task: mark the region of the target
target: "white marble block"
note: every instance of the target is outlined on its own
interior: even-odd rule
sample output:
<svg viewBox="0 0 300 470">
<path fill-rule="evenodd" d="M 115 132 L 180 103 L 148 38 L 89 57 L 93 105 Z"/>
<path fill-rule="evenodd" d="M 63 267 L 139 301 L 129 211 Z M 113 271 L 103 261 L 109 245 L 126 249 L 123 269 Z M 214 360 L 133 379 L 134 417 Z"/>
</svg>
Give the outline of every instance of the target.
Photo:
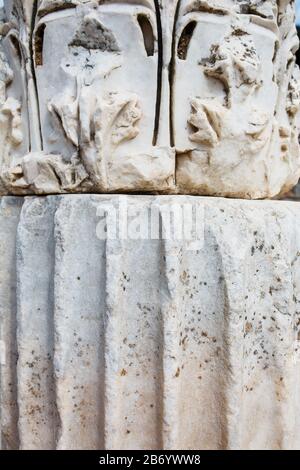
<svg viewBox="0 0 300 470">
<path fill-rule="evenodd" d="M 300 206 L 291 202 L 260 202 L 184 196 L 139 196 L 66 195 L 28 198 L 2 197 L 0 207 L 1 430 L 2 449 L 300 449 L 299 351 L 300 253 Z M 180 208 L 188 213 L 193 208 L 196 223 L 193 238 L 179 236 Z M 170 210 L 175 228 L 169 230 Z M 109 236 L 104 240 L 105 224 Z M 114 221 L 118 222 L 119 231 L 115 231 Z"/>
<path fill-rule="evenodd" d="M 300 101 L 299 72 L 294 63 L 298 42 L 294 20 L 294 2 L 289 0 L 103 0 L 99 1 L 77 0 L 5 0 L 5 13 L 0 30 L 0 194 L 39 194 L 97 192 L 144 192 L 212 195 L 246 198 L 269 198 L 288 191 L 296 184 L 300 176 L 299 131 L 299 107 Z"/>
</svg>

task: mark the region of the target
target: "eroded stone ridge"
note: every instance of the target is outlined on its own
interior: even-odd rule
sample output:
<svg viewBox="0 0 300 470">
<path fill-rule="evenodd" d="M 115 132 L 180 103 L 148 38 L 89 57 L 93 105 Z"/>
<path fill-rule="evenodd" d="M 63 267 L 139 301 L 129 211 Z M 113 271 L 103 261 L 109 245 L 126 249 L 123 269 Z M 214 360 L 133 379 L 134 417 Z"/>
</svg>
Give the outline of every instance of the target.
<svg viewBox="0 0 300 470">
<path fill-rule="evenodd" d="M 287 0 L 140 0 L 115 1 L 57 0 L 5 0 L 5 17 L 1 25 L 0 75 L 0 193 L 5 194 L 39 194 L 81 192 L 138 192 L 187 193 L 252 198 L 272 197 L 293 187 L 300 176 L 299 129 L 300 84 L 294 56 L 298 43 L 294 22 L 294 2 Z"/>
</svg>

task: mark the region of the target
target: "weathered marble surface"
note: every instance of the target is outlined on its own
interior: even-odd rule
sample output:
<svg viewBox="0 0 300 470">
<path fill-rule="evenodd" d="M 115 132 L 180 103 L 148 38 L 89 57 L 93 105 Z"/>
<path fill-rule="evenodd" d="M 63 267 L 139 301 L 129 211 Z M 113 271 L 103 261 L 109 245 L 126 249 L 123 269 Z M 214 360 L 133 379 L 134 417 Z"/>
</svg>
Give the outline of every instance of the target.
<svg viewBox="0 0 300 470">
<path fill-rule="evenodd" d="M 1 334 L 1 431 L 3 448 L 40 449 L 158 449 L 221 449 L 291 449 L 300 449 L 299 352 L 300 250 L 300 206 L 291 202 L 261 202 L 175 196 L 119 196 L 73 195 L 23 198 L 2 197 L 0 209 L 0 300 Z M 113 210 L 125 202 L 138 213 L 145 209 L 157 207 L 163 221 L 164 208 L 177 204 L 194 205 L 199 212 L 198 231 L 200 246 L 173 239 L 163 240 L 99 240 L 102 209 L 106 209 L 108 219 Z M 121 212 L 120 223 L 125 221 Z"/>
<path fill-rule="evenodd" d="M 294 57 L 298 42 L 294 21 L 294 2 L 289 0 L 133 0 L 116 1 L 57 0 L 5 0 L 7 22 L 1 26 L 2 35 L 0 60 L 0 194 L 44 194 L 72 192 L 138 192 L 187 193 L 248 198 L 273 197 L 292 188 L 300 177 L 299 132 L 299 74 Z"/>
</svg>

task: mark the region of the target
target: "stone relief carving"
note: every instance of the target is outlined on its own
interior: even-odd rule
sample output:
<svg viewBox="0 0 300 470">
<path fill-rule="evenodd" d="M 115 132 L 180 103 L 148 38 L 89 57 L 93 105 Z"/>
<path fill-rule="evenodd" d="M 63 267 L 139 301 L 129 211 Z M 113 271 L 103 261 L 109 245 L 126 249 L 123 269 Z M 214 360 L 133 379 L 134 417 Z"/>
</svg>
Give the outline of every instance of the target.
<svg viewBox="0 0 300 470">
<path fill-rule="evenodd" d="M 294 57 L 298 44 L 294 23 L 294 4 L 288 0 L 141 0 L 113 1 L 56 0 L 28 1 L 6 0 L 5 17 L 1 24 L 0 83 L 0 193 L 25 194 L 34 193 L 140 191 L 170 193 L 186 193 L 251 198 L 271 197 L 288 190 L 296 183 L 300 175 L 299 134 L 299 113 L 300 99 L 299 76 Z"/>
<path fill-rule="evenodd" d="M 293 56 L 297 43 L 293 25 L 294 20 L 289 2 L 221 1 L 199 2 L 183 2 L 181 30 L 187 29 L 187 25 L 194 25 L 193 34 L 185 63 L 179 58 L 177 67 L 181 78 L 185 75 L 187 84 L 191 69 L 197 78 L 188 87 L 184 88 L 181 81 L 175 79 L 174 99 L 178 106 L 174 108 L 175 132 L 179 137 L 176 147 L 178 153 L 177 184 L 182 192 L 187 186 L 192 193 L 257 198 L 276 195 L 288 186 L 296 183 L 299 175 L 299 154 L 297 139 L 291 139 L 291 134 L 295 133 L 298 108 L 293 118 L 289 120 L 285 102 L 289 100 L 292 72 L 295 68 Z M 179 93 L 180 89 L 186 89 L 186 93 Z M 184 115 L 180 115 L 179 109 L 184 110 Z M 188 98 L 195 95 L 191 102 Z M 183 125 L 187 120 L 188 128 Z M 196 46 L 203 44 L 202 49 Z M 297 107 L 295 96 L 293 101 Z M 202 14 L 209 11 L 209 15 Z"/>
</svg>

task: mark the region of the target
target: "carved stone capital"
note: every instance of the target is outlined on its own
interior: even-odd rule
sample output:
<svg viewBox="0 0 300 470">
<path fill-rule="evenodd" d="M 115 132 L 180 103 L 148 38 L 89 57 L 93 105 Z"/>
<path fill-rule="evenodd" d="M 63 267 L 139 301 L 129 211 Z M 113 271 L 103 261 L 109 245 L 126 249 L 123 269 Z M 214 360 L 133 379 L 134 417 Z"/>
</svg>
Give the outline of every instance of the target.
<svg viewBox="0 0 300 470">
<path fill-rule="evenodd" d="M 298 41 L 294 24 L 294 2 L 286 0 L 129 0 L 122 2 L 111 0 L 43 0 L 37 1 L 5 0 L 5 19 L 1 26 L 0 63 L 0 193 L 5 194 L 38 194 L 80 192 L 147 192 L 199 194 L 247 198 L 261 198 L 272 197 L 287 191 L 296 184 L 300 176 L 299 129 L 300 82 L 295 60 Z"/>
</svg>

